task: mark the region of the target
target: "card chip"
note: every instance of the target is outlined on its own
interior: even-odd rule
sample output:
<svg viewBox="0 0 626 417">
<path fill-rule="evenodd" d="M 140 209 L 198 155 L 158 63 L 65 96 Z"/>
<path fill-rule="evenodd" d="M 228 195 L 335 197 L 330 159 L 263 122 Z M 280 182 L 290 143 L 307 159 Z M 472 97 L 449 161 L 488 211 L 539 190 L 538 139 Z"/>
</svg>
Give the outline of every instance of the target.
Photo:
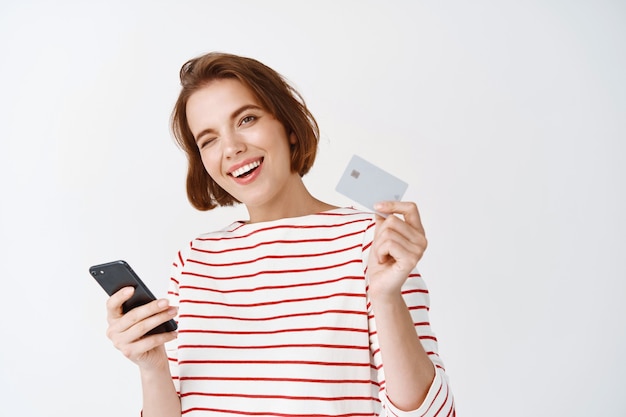
<svg viewBox="0 0 626 417">
<path fill-rule="evenodd" d="M 351 174 L 351 178 L 352 177 L 356 179 L 360 176 L 360 172 L 356 170 L 352 170 Z"/>
</svg>

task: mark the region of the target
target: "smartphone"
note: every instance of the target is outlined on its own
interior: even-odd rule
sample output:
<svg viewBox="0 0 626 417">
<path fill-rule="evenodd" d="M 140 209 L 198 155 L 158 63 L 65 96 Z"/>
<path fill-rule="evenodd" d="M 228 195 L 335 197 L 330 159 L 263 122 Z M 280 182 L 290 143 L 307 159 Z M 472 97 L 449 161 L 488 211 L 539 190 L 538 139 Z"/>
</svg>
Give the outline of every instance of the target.
<svg viewBox="0 0 626 417">
<path fill-rule="evenodd" d="M 357 155 L 353 155 L 346 168 L 336 187 L 336 191 L 367 208 L 374 211 L 374 204 L 381 201 L 400 201 L 408 187 L 407 183 L 364 159 Z"/>
<path fill-rule="evenodd" d="M 156 299 L 156 298 L 133 270 L 128 263 L 123 260 L 118 260 L 112 262 L 91 266 L 89 272 L 106 292 L 110 296 L 125 287 L 131 286 L 135 288 L 133 296 L 123 304 L 123 312 L 126 313 L 134 308 L 148 303 Z M 177 328 L 177 323 L 172 319 L 163 323 L 146 333 L 148 335 L 159 333 L 175 331 Z"/>
</svg>

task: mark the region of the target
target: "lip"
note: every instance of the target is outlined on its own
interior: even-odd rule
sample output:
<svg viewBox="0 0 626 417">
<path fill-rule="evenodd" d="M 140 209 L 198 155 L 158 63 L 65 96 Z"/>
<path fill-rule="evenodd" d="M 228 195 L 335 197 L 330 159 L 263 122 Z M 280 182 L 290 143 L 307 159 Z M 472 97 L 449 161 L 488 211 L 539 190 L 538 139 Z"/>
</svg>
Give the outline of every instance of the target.
<svg viewBox="0 0 626 417">
<path fill-rule="evenodd" d="M 255 158 L 249 158 L 229 167 L 228 171 L 227 169 L 227 174 L 232 177 L 232 173 L 238 169 L 247 165 L 254 162 L 259 161 L 262 163 L 264 158 L 262 157 L 259 157 Z"/>
</svg>

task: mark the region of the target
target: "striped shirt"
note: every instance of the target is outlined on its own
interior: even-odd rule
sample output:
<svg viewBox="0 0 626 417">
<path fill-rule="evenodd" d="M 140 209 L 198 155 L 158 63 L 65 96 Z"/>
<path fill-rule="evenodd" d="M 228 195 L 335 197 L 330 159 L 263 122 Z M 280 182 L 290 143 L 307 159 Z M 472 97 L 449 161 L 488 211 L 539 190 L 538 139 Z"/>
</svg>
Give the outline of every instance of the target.
<svg viewBox="0 0 626 417">
<path fill-rule="evenodd" d="M 173 380 L 181 399 L 183 415 L 194 416 L 209 415 L 218 417 L 249 416 L 309 417 L 316 416 L 454 416 L 454 403 L 442 362 L 437 353 L 437 341 L 431 329 L 428 316 L 429 302 L 428 290 L 418 272 L 413 270 L 402 291 L 420 339 L 436 369 L 436 375 L 426 399 L 418 410 L 407 412 L 396 409 L 386 397 L 383 364 L 378 346 L 374 315 L 367 296 L 365 271 L 369 250 L 374 236 L 375 220 L 372 214 L 348 208 L 341 208 L 312 215 L 251 224 L 237 221 L 221 231 L 200 235 L 184 250 L 178 253 L 170 283 L 169 295 L 172 305 L 178 306 L 178 339 L 166 344 Z"/>
</svg>

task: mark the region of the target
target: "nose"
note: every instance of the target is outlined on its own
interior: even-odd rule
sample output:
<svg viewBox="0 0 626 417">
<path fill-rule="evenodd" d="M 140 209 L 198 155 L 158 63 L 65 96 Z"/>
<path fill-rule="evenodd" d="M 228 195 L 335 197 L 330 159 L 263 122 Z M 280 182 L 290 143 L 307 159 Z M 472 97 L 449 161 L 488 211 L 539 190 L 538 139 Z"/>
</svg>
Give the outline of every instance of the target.
<svg viewBox="0 0 626 417">
<path fill-rule="evenodd" d="M 223 151 L 226 158 L 230 159 L 245 151 L 246 149 L 245 141 L 243 139 L 237 132 L 231 132 L 223 136 L 224 137 L 222 141 L 224 147 Z"/>
</svg>

